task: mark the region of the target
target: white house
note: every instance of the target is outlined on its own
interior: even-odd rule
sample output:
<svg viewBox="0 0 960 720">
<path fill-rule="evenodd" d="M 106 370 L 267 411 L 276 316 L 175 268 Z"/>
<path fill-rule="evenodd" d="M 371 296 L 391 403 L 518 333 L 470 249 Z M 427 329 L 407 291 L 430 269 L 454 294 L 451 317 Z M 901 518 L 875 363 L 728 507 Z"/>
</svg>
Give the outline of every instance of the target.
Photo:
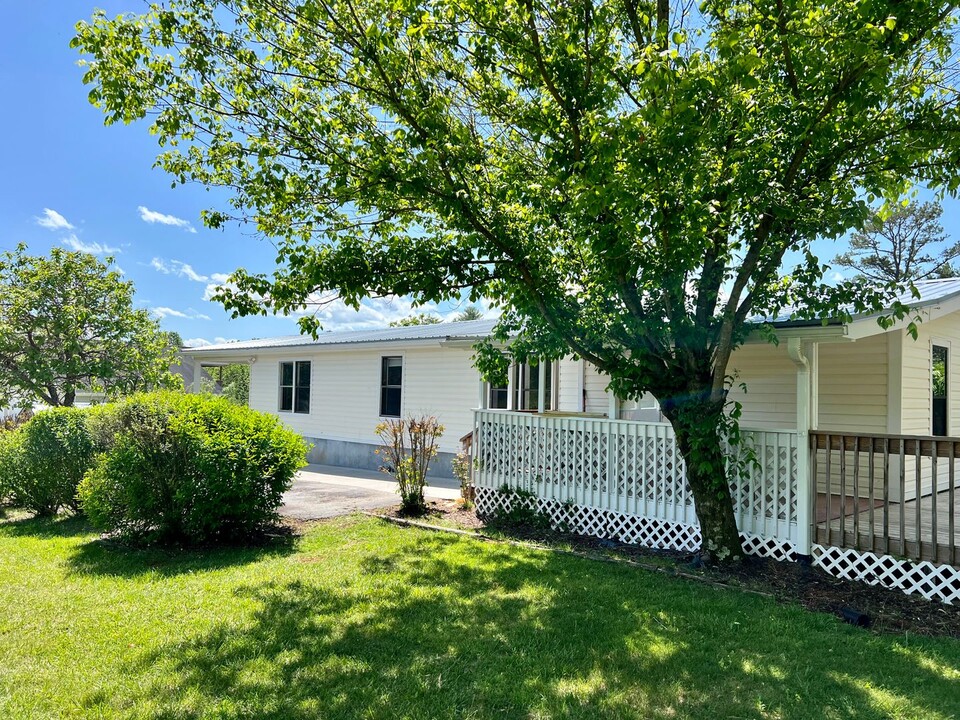
<svg viewBox="0 0 960 720">
<path fill-rule="evenodd" d="M 695 549 L 698 529 L 679 454 L 652 398 L 623 402 L 606 392 L 607 379 L 580 359 L 512 367 L 507 387 L 490 387 L 472 366 L 472 345 L 490 332 L 494 321 L 482 320 L 366 331 L 325 333 L 316 341 L 300 336 L 209 346 L 187 351 L 194 364 L 251 363 L 251 407 L 276 414 L 315 444 L 310 461 L 356 467 L 377 467 L 375 427 L 381 418 L 423 413 L 436 415 L 446 427 L 436 472 L 446 474 L 461 437 L 474 432 L 478 506 L 490 508 L 505 501 L 494 490 L 504 485 L 529 489 L 555 518 L 577 507 L 580 530 L 648 544 Z M 879 559 L 896 556 L 957 565 L 957 538 L 954 454 L 960 459 L 960 445 L 946 438 L 960 435 L 960 279 L 918 282 L 919 299 L 903 298 L 922 319 L 916 341 L 906 331 L 906 320 L 884 329 L 874 316 L 857 317 L 848 323 L 774 319 L 779 345 L 754 336 L 733 354 L 729 370 L 736 378 L 731 398 L 743 403 L 742 421 L 756 454 L 755 468 L 737 486 L 738 521 L 757 552 L 787 557 L 817 555 L 844 553 L 872 553 Z M 960 598 L 959 572 L 948 587 L 937 597 Z"/>
</svg>

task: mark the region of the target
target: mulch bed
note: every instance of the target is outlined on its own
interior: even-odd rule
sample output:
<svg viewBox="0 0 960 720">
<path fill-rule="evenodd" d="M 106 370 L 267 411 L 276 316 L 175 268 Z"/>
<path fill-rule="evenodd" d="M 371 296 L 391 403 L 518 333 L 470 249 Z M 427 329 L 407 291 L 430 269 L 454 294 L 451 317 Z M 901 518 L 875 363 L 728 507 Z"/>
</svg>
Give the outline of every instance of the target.
<svg viewBox="0 0 960 720">
<path fill-rule="evenodd" d="M 842 618 L 845 610 L 865 614 L 869 619 L 869 629 L 876 632 L 960 638 L 960 608 L 926 600 L 921 597 L 832 576 L 818 568 L 798 563 L 776 561 L 766 558 L 752 558 L 742 565 L 726 568 L 693 566 L 695 558 L 688 553 L 656 550 L 597 538 L 558 532 L 550 529 L 482 522 L 472 509 L 466 510 L 454 501 L 433 501 L 428 514 L 420 518 L 407 518 L 433 524 L 455 525 L 459 529 L 483 532 L 493 530 L 512 539 L 530 541 L 549 546 L 560 545 L 586 555 L 604 559 L 614 556 L 642 563 L 646 560 L 651 568 L 685 577 L 768 595 L 783 603 L 797 603 L 810 611 L 828 613 Z M 401 517 L 395 508 L 384 514 Z"/>
</svg>

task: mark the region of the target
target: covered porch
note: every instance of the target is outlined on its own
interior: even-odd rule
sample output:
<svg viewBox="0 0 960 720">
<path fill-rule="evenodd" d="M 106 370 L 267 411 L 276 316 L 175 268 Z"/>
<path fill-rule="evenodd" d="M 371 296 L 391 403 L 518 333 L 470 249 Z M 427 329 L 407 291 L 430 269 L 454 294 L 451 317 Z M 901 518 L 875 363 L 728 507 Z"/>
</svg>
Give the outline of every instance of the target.
<svg viewBox="0 0 960 720">
<path fill-rule="evenodd" d="M 951 324 L 931 322 L 916 342 L 901 327 L 882 332 L 847 326 L 784 332 L 780 346 L 754 346 L 732 361 L 749 390 L 734 398 L 743 403 L 743 445 L 731 449 L 730 478 L 736 516 L 747 551 L 784 560 L 808 559 L 834 574 L 903 589 L 947 602 L 960 602 L 959 469 L 960 439 L 932 433 L 960 427 L 960 403 L 949 400 L 956 392 L 949 338 L 954 332 Z M 548 392 L 563 396 L 563 366 L 559 367 L 559 382 L 546 392 L 539 386 L 541 412 L 483 407 L 476 411 L 473 456 L 479 510 L 486 513 L 521 501 L 548 515 L 555 524 L 579 532 L 657 547 L 694 552 L 700 545 L 695 509 L 671 427 L 665 422 L 622 419 L 635 408 L 606 393 L 606 412 L 572 412 L 550 407 Z M 948 385 L 939 389 L 945 400 L 938 404 L 935 372 L 938 356 Z"/>
</svg>

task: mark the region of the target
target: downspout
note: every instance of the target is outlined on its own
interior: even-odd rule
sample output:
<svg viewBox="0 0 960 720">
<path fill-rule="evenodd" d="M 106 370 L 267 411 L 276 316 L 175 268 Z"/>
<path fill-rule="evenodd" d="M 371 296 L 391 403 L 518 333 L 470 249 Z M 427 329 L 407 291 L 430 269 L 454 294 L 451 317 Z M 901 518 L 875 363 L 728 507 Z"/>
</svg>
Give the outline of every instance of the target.
<svg viewBox="0 0 960 720">
<path fill-rule="evenodd" d="M 805 354 L 801 338 L 788 338 L 787 347 L 788 356 L 797 368 L 796 398 L 797 402 L 796 416 L 797 424 L 797 461 L 796 465 L 797 485 L 797 526 L 796 549 L 799 561 L 809 561 L 812 550 L 812 538 L 815 479 L 810 477 L 810 446 L 809 431 L 812 425 L 811 400 L 811 378 L 813 363 Z"/>
</svg>

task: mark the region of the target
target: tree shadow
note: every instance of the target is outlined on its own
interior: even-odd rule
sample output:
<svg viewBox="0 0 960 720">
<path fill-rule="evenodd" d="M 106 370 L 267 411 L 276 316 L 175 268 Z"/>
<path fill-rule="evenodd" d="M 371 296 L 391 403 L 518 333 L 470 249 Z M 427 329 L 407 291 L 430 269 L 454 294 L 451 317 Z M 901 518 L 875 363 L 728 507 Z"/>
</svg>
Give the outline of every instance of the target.
<svg viewBox="0 0 960 720">
<path fill-rule="evenodd" d="M 85 517 L 81 515 L 63 515 L 47 517 L 18 516 L 20 511 L 8 511 L 10 515 L 5 515 L 0 523 L 0 537 L 32 537 L 41 539 L 60 538 L 67 538 L 88 535 L 94 531 Z"/>
<path fill-rule="evenodd" d="M 371 718 L 560 717 L 606 718 L 707 717 L 722 711 L 723 717 L 878 717 L 887 715 L 882 706 L 892 696 L 905 716 L 951 716 L 960 711 L 957 681 L 945 679 L 934 655 L 914 648 L 915 656 L 901 652 L 897 639 L 864 634 L 826 617 L 816 617 L 757 598 L 660 577 L 645 572 L 546 553 L 534 553 L 419 534 L 389 548 L 373 547 L 358 562 L 356 576 L 345 586 L 326 579 L 323 570 L 291 580 L 246 587 L 241 594 L 257 608 L 249 619 L 225 621 L 199 637 L 170 643 L 142 657 L 130 671 L 147 677 L 141 696 L 130 700 L 151 717 Z M 887 695 L 880 699 L 869 694 L 878 688 Z"/>
<path fill-rule="evenodd" d="M 197 548 L 132 547 L 109 540 L 97 539 L 77 547 L 67 561 L 71 571 L 78 574 L 129 578 L 147 574 L 168 577 L 189 573 L 203 572 L 252 563 L 276 556 L 284 556 L 296 551 L 297 539 L 293 534 L 261 539 L 249 546 L 224 546 Z"/>
</svg>

